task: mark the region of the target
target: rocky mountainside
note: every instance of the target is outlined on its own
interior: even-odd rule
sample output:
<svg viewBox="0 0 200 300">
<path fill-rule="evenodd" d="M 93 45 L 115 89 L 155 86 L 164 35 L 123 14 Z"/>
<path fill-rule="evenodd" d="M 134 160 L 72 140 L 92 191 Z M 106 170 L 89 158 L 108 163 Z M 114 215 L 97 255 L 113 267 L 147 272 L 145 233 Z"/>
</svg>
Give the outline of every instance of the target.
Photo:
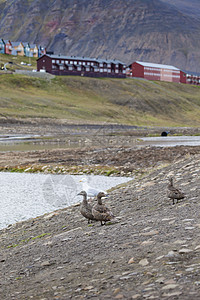
<svg viewBox="0 0 200 300">
<path fill-rule="evenodd" d="M 196 71 L 200 71 L 200 6 L 199 1 L 195 0 L 192 2 L 188 0 L 174 2 L 170 0 L 86 0 L 72 0 L 68 1 L 60 0 L 45 0 L 41 1 L 37 0 L 10 0 L 6 1 L 0 0 L 0 36 L 6 39 L 26 41 L 39 43 L 56 53 L 71 55 L 79 55 L 84 56 L 117 58 L 127 63 L 137 60 L 149 61 L 159 63 L 172 64 L 180 68 Z"/>
</svg>

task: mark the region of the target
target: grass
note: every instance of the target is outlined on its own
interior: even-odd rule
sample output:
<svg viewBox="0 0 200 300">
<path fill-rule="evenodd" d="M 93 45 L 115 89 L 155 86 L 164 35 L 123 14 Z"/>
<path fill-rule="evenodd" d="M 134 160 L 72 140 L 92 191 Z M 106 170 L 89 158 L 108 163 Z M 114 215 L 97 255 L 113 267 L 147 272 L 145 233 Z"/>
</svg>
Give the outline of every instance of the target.
<svg viewBox="0 0 200 300">
<path fill-rule="evenodd" d="M 36 63 L 37 58 L 31 57 L 26 57 L 16 56 L 4 54 L 0 54 L 0 67 L 2 67 L 8 62 L 12 62 L 12 64 L 10 64 L 6 65 L 7 70 L 13 71 L 18 69 L 22 69 L 27 70 L 37 69 L 37 61 Z M 23 62 L 27 64 L 31 64 L 31 66 L 23 65 L 21 65 L 21 62 Z"/>
<path fill-rule="evenodd" d="M 52 118 L 86 122 L 90 121 L 95 122 L 119 123 L 136 125 L 141 126 L 199 126 L 200 112 L 200 87 L 181 84 L 161 82 L 155 82 L 136 79 L 101 79 L 66 76 L 58 76 L 50 80 L 35 78 L 17 74 L 0 75 L 0 116 L 15 118 Z"/>
</svg>

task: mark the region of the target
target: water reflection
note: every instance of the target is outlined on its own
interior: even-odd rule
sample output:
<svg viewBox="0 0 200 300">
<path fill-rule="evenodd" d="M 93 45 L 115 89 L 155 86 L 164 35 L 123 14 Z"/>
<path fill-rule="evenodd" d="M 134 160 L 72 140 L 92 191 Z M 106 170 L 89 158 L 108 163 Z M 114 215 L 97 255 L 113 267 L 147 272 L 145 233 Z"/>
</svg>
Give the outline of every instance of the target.
<svg viewBox="0 0 200 300">
<path fill-rule="evenodd" d="M 1 210 L 0 229 L 5 227 L 13 223 L 24 220 L 41 215 L 45 213 L 53 211 L 57 209 L 66 207 L 82 200 L 82 197 L 76 195 L 81 191 L 82 187 L 80 179 L 83 175 L 52 175 L 38 174 L 0 173 L 0 192 L 1 196 L 0 201 Z M 131 178 L 98 176 L 90 175 L 84 176 L 88 178 L 89 185 L 106 190 L 117 185 L 131 180 Z"/>
<path fill-rule="evenodd" d="M 161 147 L 165 147 L 184 146 L 200 146 L 200 136 L 166 136 L 164 137 L 147 137 L 141 138 L 142 142 L 138 143 L 142 146 L 148 146 L 146 145 Z"/>
</svg>

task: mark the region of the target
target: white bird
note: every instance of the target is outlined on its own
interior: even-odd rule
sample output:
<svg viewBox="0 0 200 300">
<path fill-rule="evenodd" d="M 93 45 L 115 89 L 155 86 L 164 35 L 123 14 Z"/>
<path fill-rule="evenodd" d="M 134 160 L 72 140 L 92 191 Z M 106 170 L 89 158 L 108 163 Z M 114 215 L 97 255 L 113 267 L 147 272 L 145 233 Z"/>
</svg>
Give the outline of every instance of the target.
<svg viewBox="0 0 200 300">
<path fill-rule="evenodd" d="M 98 195 L 98 193 L 103 192 L 106 196 L 107 194 L 107 192 L 106 192 L 101 189 L 97 189 L 88 185 L 87 180 L 86 178 L 83 178 L 79 181 L 82 182 L 82 189 L 87 192 L 88 197 L 94 197 Z"/>
</svg>

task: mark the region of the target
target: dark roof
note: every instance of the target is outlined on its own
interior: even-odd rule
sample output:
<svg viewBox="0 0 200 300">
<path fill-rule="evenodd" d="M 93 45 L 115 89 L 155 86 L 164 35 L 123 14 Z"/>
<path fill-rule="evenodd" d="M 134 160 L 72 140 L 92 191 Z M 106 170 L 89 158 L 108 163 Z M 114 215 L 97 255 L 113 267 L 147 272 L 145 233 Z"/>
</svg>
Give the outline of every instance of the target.
<svg viewBox="0 0 200 300">
<path fill-rule="evenodd" d="M 65 59 L 69 60 L 86 61 L 102 63 L 109 63 L 120 64 L 124 65 L 126 64 L 118 60 L 105 59 L 97 58 L 83 57 L 73 56 L 69 56 L 53 55 L 47 55 L 47 54 L 45 55 L 53 59 Z"/>
<path fill-rule="evenodd" d="M 183 72 L 189 75 L 198 76 L 199 78 L 200 74 L 200 73 L 195 72 L 186 70 L 182 70 Z"/>
</svg>

